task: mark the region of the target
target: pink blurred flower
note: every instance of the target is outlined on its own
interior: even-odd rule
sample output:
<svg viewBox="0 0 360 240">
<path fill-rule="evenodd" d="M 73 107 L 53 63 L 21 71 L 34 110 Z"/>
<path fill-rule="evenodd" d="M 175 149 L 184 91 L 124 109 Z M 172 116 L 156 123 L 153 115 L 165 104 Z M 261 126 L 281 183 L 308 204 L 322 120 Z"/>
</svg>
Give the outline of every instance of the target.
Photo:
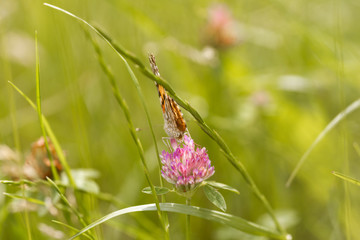
<svg viewBox="0 0 360 240">
<path fill-rule="evenodd" d="M 185 134 L 183 143 L 179 144 L 173 138 L 171 141 L 171 147 L 173 151 L 169 152 L 163 151 L 161 155 L 162 161 L 162 176 L 170 183 L 174 184 L 180 194 L 187 196 L 191 196 L 194 191 L 199 185 L 200 183 L 213 175 L 215 171 L 213 166 L 211 166 L 211 162 L 209 159 L 206 148 L 201 148 L 195 147 L 195 144 L 192 138 L 186 135 Z"/>
<path fill-rule="evenodd" d="M 211 45 L 216 48 L 221 48 L 233 46 L 239 42 L 239 35 L 236 22 L 233 18 L 231 13 L 227 6 L 219 4 L 210 8 L 209 11 L 208 23 L 205 29 L 205 37 L 207 42 Z"/>
<path fill-rule="evenodd" d="M 27 156 L 26 161 L 24 167 L 24 174 L 30 179 L 38 179 L 36 178 L 46 179 L 46 177 L 53 178 L 51 167 L 51 163 L 46 149 L 44 137 L 40 137 L 36 142 L 32 143 L 31 148 L 31 153 Z M 63 168 L 56 152 L 55 147 L 50 139 L 47 136 L 48 145 L 50 153 L 54 162 L 55 168 L 59 174 Z"/>
</svg>

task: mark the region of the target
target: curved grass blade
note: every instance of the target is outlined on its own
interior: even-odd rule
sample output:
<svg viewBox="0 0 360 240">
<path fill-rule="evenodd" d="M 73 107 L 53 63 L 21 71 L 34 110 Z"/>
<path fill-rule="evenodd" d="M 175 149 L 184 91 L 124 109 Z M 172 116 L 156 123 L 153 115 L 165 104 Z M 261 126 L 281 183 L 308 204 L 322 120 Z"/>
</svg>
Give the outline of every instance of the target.
<svg viewBox="0 0 360 240">
<path fill-rule="evenodd" d="M 52 220 L 52 222 L 53 222 L 60 225 L 72 230 L 72 231 L 77 232 L 80 230 L 67 224 L 56 220 Z M 82 235 L 89 239 L 93 239 L 87 234 L 85 233 Z"/>
<path fill-rule="evenodd" d="M 65 10 L 50 4 L 44 2 L 44 5 L 64 13 L 82 22 L 88 26 L 104 40 L 117 54 L 125 63 L 128 66 L 127 62 L 123 60 L 126 58 L 133 62 L 143 74 L 153 81 L 154 81 L 163 86 L 173 98 L 176 102 L 191 114 L 197 121 L 203 131 L 209 135 L 219 146 L 229 161 L 240 173 L 246 182 L 250 187 L 259 200 L 262 202 L 269 214 L 273 220 L 276 226 L 279 231 L 285 234 L 285 230 L 283 229 L 275 215 L 273 210 L 270 204 L 264 195 L 260 191 L 243 164 L 238 160 L 235 157 L 225 142 L 219 134 L 208 126 L 197 111 L 187 102 L 181 99 L 175 92 L 169 84 L 164 78 L 156 76 L 148 69 L 142 63 L 134 54 L 122 48 L 117 45 L 105 34 L 99 29 L 94 27 L 90 24 L 84 20 L 77 16 Z M 155 196 L 155 191 L 153 190 Z"/>
<path fill-rule="evenodd" d="M 344 180 L 354 184 L 358 186 L 360 186 L 360 181 L 354 178 L 350 177 L 338 172 L 334 171 L 333 170 L 332 174 Z"/>
<path fill-rule="evenodd" d="M 336 125 L 348 115 L 360 107 L 360 98 L 352 103 L 335 117 L 325 128 L 317 137 L 301 158 L 294 169 L 286 183 L 286 185 L 288 188 L 291 184 L 296 175 L 307 158 L 312 151 L 317 145 L 326 135 L 329 131 L 333 129 Z"/>
<path fill-rule="evenodd" d="M 77 209 L 72 206 L 66 197 L 62 192 L 55 182 L 54 182 L 49 178 L 47 176 L 47 181 L 49 182 L 52 187 L 54 187 L 58 194 L 59 194 L 60 198 L 69 209 L 75 214 L 79 221 L 79 222 L 85 226 L 87 225 L 87 224 L 82 215 Z M 91 239 L 96 239 L 91 235 L 93 234 L 89 234 L 89 235 Z"/>
<path fill-rule="evenodd" d="M 14 194 L 4 192 L 3 194 L 6 196 L 7 196 L 14 199 L 22 199 L 32 203 L 44 206 L 46 205 L 45 202 L 42 201 L 34 198 L 27 197 Z"/>
<path fill-rule="evenodd" d="M 9 193 L 2 193 L 6 196 L 10 197 L 14 199 L 22 199 L 32 203 L 46 207 L 47 205 L 44 201 L 34 198 L 27 197 L 19 195 L 17 195 Z M 55 204 L 55 207 L 60 210 L 65 211 L 69 213 L 71 213 L 71 210 L 62 206 L 63 205 Z"/>
<path fill-rule="evenodd" d="M 62 165 L 72 187 L 75 187 L 75 183 L 71 173 L 70 168 L 66 160 L 65 156 L 59 143 L 48 122 L 44 115 L 42 115 L 42 121 L 47 133 L 52 141 L 52 142 L 57 153 L 60 161 Z M 24 97 L 25 100 L 29 103 L 31 107 L 37 110 L 36 106 L 31 99 L 20 90 L 16 85 L 9 81 L 8 81 L 15 90 L 17 90 L 20 95 Z"/>
<path fill-rule="evenodd" d="M 239 217 L 230 214 L 208 209 L 193 206 L 189 206 L 181 204 L 171 203 L 161 203 L 160 206 L 162 211 L 185 214 L 202 218 L 211 221 L 217 222 L 232 227 L 249 234 L 260 236 L 264 236 L 275 239 L 283 239 L 281 240 L 291 239 L 289 235 L 281 234 Z M 69 240 L 74 239 L 82 234 L 87 231 L 113 218 L 129 213 L 136 212 L 152 211 L 156 211 L 156 207 L 155 204 L 148 204 L 144 205 L 140 205 L 127 208 L 116 211 L 109 214 L 101 218 L 84 228 L 78 233 L 70 238 Z"/>
<path fill-rule="evenodd" d="M 55 182 L 54 182 L 49 178 L 47 176 L 47 181 L 49 182 L 51 186 L 55 188 L 56 191 L 59 195 L 61 199 L 67 207 L 69 207 L 72 211 L 77 217 L 80 222 L 85 226 L 87 225 L 87 224 L 81 214 L 81 213 L 76 210 L 70 203 Z"/>
<path fill-rule="evenodd" d="M 33 182 L 25 179 L 22 179 L 18 181 L 8 180 L 0 180 L 1 185 L 2 184 L 11 185 L 27 185 L 32 186 L 37 184 Z"/>
</svg>

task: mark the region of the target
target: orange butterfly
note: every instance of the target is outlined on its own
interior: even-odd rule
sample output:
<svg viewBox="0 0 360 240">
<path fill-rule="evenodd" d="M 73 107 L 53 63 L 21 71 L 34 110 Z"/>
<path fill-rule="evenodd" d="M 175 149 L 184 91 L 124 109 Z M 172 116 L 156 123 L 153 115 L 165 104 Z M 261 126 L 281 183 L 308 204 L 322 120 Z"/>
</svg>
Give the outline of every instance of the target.
<svg viewBox="0 0 360 240">
<path fill-rule="evenodd" d="M 155 82 L 158 92 L 163 113 L 164 121 L 164 129 L 170 138 L 173 138 L 178 140 L 182 140 L 185 132 L 187 129 L 186 123 L 178 105 L 166 92 L 163 86 L 160 85 Z M 156 64 L 154 55 L 150 54 L 149 57 L 150 64 L 153 72 L 156 76 L 160 76 L 158 68 Z"/>
</svg>

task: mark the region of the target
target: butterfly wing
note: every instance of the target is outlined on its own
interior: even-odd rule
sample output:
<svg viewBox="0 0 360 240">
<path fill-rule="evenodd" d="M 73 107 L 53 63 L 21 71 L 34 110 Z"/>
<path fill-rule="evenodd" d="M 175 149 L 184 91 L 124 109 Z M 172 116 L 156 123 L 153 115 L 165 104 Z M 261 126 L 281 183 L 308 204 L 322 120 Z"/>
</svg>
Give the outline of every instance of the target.
<svg viewBox="0 0 360 240">
<path fill-rule="evenodd" d="M 157 83 L 155 83 L 158 91 L 160 102 L 162 108 L 164 120 L 164 128 L 166 132 L 170 138 L 182 139 L 185 132 L 187 128 L 186 123 L 184 119 L 180 109 L 178 105 L 166 92 L 163 86 L 162 86 Z M 160 76 L 158 68 L 156 64 L 154 55 L 150 54 L 149 57 L 150 64 L 153 72 L 156 76 Z"/>
</svg>

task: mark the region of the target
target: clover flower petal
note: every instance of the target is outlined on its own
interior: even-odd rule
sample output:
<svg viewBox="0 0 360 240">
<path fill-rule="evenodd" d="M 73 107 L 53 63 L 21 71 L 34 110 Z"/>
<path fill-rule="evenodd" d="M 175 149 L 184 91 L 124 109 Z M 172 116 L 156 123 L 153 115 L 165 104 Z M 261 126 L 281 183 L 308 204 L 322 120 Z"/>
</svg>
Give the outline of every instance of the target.
<svg viewBox="0 0 360 240">
<path fill-rule="evenodd" d="M 192 190 L 196 188 L 200 183 L 213 175 L 215 171 L 208 156 L 206 148 L 198 148 L 191 137 L 185 135 L 183 142 L 179 144 L 171 140 L 171 152 L 163 151 L 161 155 L 161 161 L 163 165 L 161 171 L 163 178 L 167 180 L 169 183 L 174 184 L 179 192 L 187 192 Z"/>
</svg>

